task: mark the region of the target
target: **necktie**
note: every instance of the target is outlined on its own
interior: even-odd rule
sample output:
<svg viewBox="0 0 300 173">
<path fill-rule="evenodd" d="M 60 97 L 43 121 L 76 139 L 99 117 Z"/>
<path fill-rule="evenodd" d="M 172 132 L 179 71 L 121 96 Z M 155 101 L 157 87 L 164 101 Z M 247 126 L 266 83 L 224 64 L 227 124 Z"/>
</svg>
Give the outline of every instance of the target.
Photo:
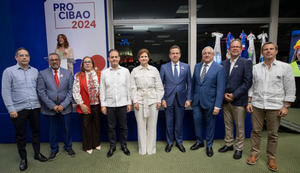
<svg viewBox="0 0 300 173">
<path fill-rule="evenodd" d="M 57 70 L 53 71 L 55 72 L 54 79 L 55 79 L 57 88 L 59 87 L 59 81 L 58 77 Z"/>
<path fill-rule="evenodd" d="M 177 82 L 178 79 L 178 75 L 177 64 L 174 64 L 174 78 Z"/>
<path fill-rule="evenodd" d="M 204 65 L 202 72 L 200 76 L 200 82 L 203 82 L 204 78 L 206 74 L 207 68 L 207 66 L 209 65 L 205 64 Z"/>
</svg>

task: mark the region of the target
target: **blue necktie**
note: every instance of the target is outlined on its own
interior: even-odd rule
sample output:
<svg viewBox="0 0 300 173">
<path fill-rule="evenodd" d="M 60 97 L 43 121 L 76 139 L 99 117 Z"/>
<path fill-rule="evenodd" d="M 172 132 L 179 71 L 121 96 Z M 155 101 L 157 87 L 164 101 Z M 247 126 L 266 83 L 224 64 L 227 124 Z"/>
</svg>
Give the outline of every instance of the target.
<svg viewBox="0 0 300 173">
<path fill-rule="evenodd" d="M 177 64 L 174 64 L 174 75 L 173 73 L 175 81 L 179 80 L 178 79 L 178 75 Z"/>
</svg>

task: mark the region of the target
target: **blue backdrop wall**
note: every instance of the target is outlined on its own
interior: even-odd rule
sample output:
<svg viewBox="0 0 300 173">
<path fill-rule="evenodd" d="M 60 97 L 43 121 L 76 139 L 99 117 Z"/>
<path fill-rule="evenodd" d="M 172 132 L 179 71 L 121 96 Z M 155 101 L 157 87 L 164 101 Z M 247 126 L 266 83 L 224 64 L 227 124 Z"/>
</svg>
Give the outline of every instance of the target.
<svg viewBox="0 0 300 173">
<path fill-rule="evenodd" d="M 2 81 L 2 73 L 6 67 L 16 64 L 16 62 L 14 58 L 15 50 L 20 47 L 24 47 L 29 50 L 31 56 L 31 60 L 30 64 L 40 70 L 47 68 L 49 64 L 42 58 L 48 55 L 47 49 L 45 17 L 44 14 L 44 0 L 31 0 L 27 1 L 21 0 L 5 0 L 0 2 L 0 8 L 1 26 L 0 35 L 1 40 L 0 44 L 1 60 L 0 67 L 1 79 Z M 15 142 L 15 131 L 4 104 L 1 95 L 0 104 L 0 142 Z M 184 140 L 194 140 L 194 127 L 192 115 L 192 111 L 188 109 L 185 113 L 184 124 Z M 73 141 L 81 141 L 81 123 L 80 116 L 74 112 L 72 119 Z M 129 135 L 128 140 L 137 140 L 137 133 L 135 117 L 132 111 L 128 116 Z M 158 121 L 157 132 L 158 132 L 157 136 L 158 140 L 165 140 L 165 125 L 164 112 L 160 110 Z M 224 124 L 222 115 L 218 115 L 217 119 L 216 132 L 215 138 L 224 138 Z M 41 141 L 48 141 L 48 126 L 46 118 L 41 114 Z M 106 117 L 101 114 L 101 141 L 107 141 L 107 132 Z M 250 115 L 247 114 L 246 121 L 246 137 L 250 137 L 251 126 L 250 119 Z M 31 136 L 28 129 L 27 136 Z"/>
</svg>

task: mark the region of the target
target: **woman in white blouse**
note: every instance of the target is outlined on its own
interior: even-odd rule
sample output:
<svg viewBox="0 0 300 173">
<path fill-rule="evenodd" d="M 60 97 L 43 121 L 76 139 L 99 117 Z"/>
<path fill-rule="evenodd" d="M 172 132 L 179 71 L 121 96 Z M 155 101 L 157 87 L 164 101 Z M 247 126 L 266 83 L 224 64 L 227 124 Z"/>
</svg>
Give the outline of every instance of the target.
<svg viewBox="0 0 300 173">
<path fill-rule="evenodd" d="M 161 100 L 164 94 L 164 90 L 158 70 L 154 67 L 148 64 L 150 57 L 150 52 L 146 49 L 141 49 L 138 53 L 138 59 L 141 65 L 135 68 L 134 68 L 131 74 L 131 82 L 130 80 L 131 88 L 131 99 L 133 100 L 134 106 L 135 115 L 137 123 L 138 130 L 138 134 L 139 154 L 143 155 L 148 154 L 156 154 L 156 128 L 157 122 L 158 112 L 161 106 Z"/>
<path fill-rule="evenodd" d="M 101 74 L 100 71 L 94 69 L 94 62 L 92 58 L 87 56 L 83 58 L 81 65 L 81 71 L 75 75 L 75 78 L 73 86 L 73 97 L 77 105 L 77 112 L 81 115 L 82 119 L 82 138 L 83 150 L 92 155 L 93 149 L 101 150 L 100 139 L 100 99 L 99 95 L 100 87 L 100 78 Z"/>
<path fill-rule="evenodd" d="M 55 53 L 57 53 L 60 57 L 61 61 L 67 60 L 67 67 L 63 67 L 71 71 L 73 75 L 73 63 L 75 62 L 74 58 L 74 54 L 73 50 L 69 45 L 69 43 L 66 36 L 63 34 L 59 34 L 57 37 L 57 45 L 55 49 Z"/>
</svg>

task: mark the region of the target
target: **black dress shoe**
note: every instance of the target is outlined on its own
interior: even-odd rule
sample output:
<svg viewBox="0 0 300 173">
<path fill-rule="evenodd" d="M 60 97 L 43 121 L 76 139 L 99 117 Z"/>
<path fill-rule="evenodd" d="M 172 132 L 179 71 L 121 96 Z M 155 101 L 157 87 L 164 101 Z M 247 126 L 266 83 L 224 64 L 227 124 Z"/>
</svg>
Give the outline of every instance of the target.
<svg viewBox="0 0 300 173">
<path fill-rule="evenodd" d="M 223 152 L 232 151 L 233 150 L 233 146 L 227 146 L 225 145 L 219 149 L 218 152 L 225 153 Z"/>
<path fill-rule="evenodd" d="M 167 144 L 165 148 L 165 152 L 170 152 L 173 146 L 173 144 Z"/>
<path fill-rule="evenodd" d="M 186 152 L 186 151 L 183 145 L 181 144 L 176 144 L 176 147 L 182 152 Z"/>
<path fill-rule="evenodd" d="M 21 160 L 19 167 L 20 171 L 23 171 L 27 169 L 27 160 Z"/>
<path fill-rule="evenodd" d="M 54 152 L 51 152 L 49 158 L 48 156 L 48 160 L 54 160 L 58 152 L 58 151 Z"/>
<path fill-rule="evenodd" d="M 40 162 L 44 162 L 48 160 L 45 156 L 40 153 L 38 155 L 37 153 L 34 157 L 35 160 L 39 160 Z"/>
<path fill-rule="evenodd" d="M 130 155 L 130 151 L 128 149 L 126 145 L 122 145 L 124 146 L 121 146 L 121 150 L 122 150 L 124 154 L 129 156 Z"/>
<path fill-rule="evenodd" d="M 233 157 L 235 159 L 240 159 L 242 156 L 242 151 L 236 150 L 235 151 Z"/>
<path fill-rule="evenodd" d="M 212 157 L 214 153 L 213 154 L 213 150 L 212 147 L 207 147 L 206 149 L 206 153 L 208 157 Z"/>
<path fill-rule="evenodd" d="M 112 156 L 116 149 L 116 147 L 110 147 L 109 152 L 108 150 L 107 156 L 108 158 Z"/>
<path fill-rule="evenodd" d="M 204 143 L 199 143 L 197 142 L 191 146 L 190 149 L 191 150 L 196 150 L 202 147 L 204 147 Z"/>
<path fill-rule="evenodd" d="M 73 149 L 72 148 L 65 151 L 67 152 L 69 156 L 74 157 L 75 157 L 75 153 Z"/>
</svg>

